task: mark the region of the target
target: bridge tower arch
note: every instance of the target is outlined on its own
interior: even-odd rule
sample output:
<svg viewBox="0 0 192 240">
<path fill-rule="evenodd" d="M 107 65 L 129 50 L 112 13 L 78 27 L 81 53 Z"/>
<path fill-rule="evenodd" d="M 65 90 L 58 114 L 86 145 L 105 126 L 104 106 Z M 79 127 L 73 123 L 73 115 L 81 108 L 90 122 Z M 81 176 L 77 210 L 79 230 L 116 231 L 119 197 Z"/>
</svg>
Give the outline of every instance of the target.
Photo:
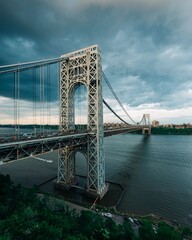
<svg viewBox="0 0 192 240">
<path fill-rule="evenodd" d="M 87 129 L 89 133 L 87 139 L 87 158 L 88 162 L 87 191 L 92 194 L 98 195 L 102 198 L 107 191 L 107 187 L 105 181 L 105 167 L 103 143 L 103 120 L 102 85 L 102 75 L 101 56 L 101 52 L 98 46 L 96 45 L 83 49 L 60 56 L 68 60 L 61 61 L 60 68 L 60 132 L 67 132 L 75 129 L 74 110 L 74 99 L 73 95 L 76 84 L 85 84 L 87 88 L 88 100 L 88 118 Z M 70 161 L 74 149 L 73 145 L 59 148 L 58 173 L 57 183 L 69 188 L 74 183 L 75 176 L 73 162 L 75 161 Z"/>
</svg>

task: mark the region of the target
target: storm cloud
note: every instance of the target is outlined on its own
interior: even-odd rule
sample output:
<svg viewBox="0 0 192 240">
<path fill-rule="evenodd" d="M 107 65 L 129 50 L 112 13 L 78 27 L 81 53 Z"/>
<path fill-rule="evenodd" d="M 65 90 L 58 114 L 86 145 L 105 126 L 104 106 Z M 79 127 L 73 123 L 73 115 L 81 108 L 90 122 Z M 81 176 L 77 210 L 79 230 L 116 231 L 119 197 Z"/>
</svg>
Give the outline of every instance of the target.
<svg viewBox="0 0 192 240">
<path fill-rule="evenodd" d="M 192 1 L 186 0 L 185 4 L 176 0 L 100 0 L 96 1 L 86 0 L 77 1 L 73 0 L 69 1 L 57 0 L 53 1 L 49 0 L 35 0 L 31 1 L 19 0 L 2 0 L 0 8 L 0 65 L 56 57 L 74 50 L 95 44 L 98 44 L 102 50 L 102 55 L 103 69 L 108 78 L 121 100 L 128 110 L 133 111 L 141 108 L 145 110 L 147 106 L 156 106 L 156 111 L 173 111 L 179 112 L 179 109 L 184 109 L 187 113 L 192 105 L 192 53 L 191 49 L 192 35 L 192 30 L 191 26 L 192 18 L 190 11 L 192 7 Z M 4 97 L 11 97 L 10 90 L 10 83 L 1 82 L 0 91 L 0 95 Z M 30 100 L 30 88 L 27 88 L 26 95 L 23 93 L 23 99 Z M 190 113 L 182 119 L 179 115 L 179 121 L 186 121 L 191 122 Z M 168 120 L 164 118 L 164 122 L 171 120 L 171 113 Z M 151 113 L 156 112 L 151 108 Z"/>
</svg>

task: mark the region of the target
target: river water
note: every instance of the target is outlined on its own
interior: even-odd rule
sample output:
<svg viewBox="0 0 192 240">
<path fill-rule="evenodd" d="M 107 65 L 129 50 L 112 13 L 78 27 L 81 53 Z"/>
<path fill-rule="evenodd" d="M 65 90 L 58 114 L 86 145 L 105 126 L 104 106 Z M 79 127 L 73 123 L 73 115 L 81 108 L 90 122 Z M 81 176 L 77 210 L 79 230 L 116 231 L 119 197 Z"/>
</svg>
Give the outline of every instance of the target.
<svg viewBox="0 0 192 240">
<path fill-rule="evenodd" d="M 120 183 L 124 186 L 126 190 L 118 208 L 119 211 L 137 214 L 147 214 L 152 213 L 160 215 L 171 220 L 175 220 L 185 225 L 192 226 L 192 136 L 158 135 L 145 136 L 134 134 L 124 134 L 110 137 L 105 139 L 106 180 Z M 46 163 L 31 158 L 0 166 L 0 173 L 9 173 L 15 182 L 23 184 L 27 186 L 31 184 L 37 184 L 44 180 L 57 175 L 57 152 L 47 153 L 45 158 L 53 160 L 53 164 Z M 82 155 L 78 154 L 76 157 L 76 164 L 77 174 L 86 175 L 86 161 Z"/>
<path fill-rule="evenodd" d="M 148 137 L 140 135 L 126 134 L 128 135 L 118 135 L 106 140 L 105 148 L 106 150 L 106 159 L 107 163 L 106 174 L 107 178 L 111 180 L 120 182 L 127 188 L 125 193 L 118 210 L 132 212 L 136 214 L 145 214 L 152 213 L 159 214 L 169 219 L 174 219 L 185 224 L 192 226 L 192 136 L 188 136 L 152 135 Z"/>
</svg>

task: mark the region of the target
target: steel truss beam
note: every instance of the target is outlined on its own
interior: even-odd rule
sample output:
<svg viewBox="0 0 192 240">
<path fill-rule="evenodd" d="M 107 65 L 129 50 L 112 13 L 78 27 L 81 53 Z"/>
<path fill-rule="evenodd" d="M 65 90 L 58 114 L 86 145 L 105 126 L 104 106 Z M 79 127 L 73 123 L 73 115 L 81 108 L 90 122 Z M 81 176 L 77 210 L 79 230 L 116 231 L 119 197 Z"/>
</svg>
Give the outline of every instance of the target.
<svg viewBox="0 0 192 240">
<path fill-rule="evenodd" d="M 70 134 L 67 138 L 67 136 L 62 136 L 48 139 L 50 138 L 41 139 L 33 141 L 33 140 L 9 143 L 10 144 L 1 144 L 0 147 L 0 161 L 3 161 L 4 163 L 15 160 L 25 158 L 30 156 L 34 156 L 39 154 L 46 153 L 52 151 L 57 150 L 61 147 L 68 147 L 66 146 L 75 147 L 82 147 L 80 148 L 87 146 L 87 134 L 78 134 L 75 136 L 71 136 Z"/>
<path fill-rule="evenodd" d="M 6 162 L 24 158 L 31 156 L 34 156 L 39 154 L 46 153 L 50 151 L 57 150 L 62 147 L 68 146 L 72 146 L 75 147 L 75 151 L 78 151 L 77 150 L 82 152 L 82 148 L 83 149 L 84 155 L 87 156 L 87 151 L 85 155 L 85 146 L 87 149 L 87 143 L 88 135 L 95 135 L 94 134 L 82 133 L 81 134 L 77 134 L 58 136 L 56 137 L 36 139 L 24 141 L 11 142 L 0 144 L 0 161 Z M 122 128 L 108 129 L 104 131 L 104 137 L 106 137 L 122 133 L 129 132 L 133 132 L 146 127 L 147 126 L 140 126 L 136 127 L 132 126 L 133 127 Z"/>
</svg>

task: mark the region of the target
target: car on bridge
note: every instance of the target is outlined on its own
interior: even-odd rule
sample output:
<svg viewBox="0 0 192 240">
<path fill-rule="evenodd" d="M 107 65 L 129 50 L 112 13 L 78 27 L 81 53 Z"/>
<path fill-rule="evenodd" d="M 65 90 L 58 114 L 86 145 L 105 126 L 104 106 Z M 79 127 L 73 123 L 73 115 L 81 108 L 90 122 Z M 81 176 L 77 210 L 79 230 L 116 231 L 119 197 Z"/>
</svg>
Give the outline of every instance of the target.
<svg viewBox="0 0 192 240">
<path fill-rule="evenodd" d="M 22 136 L 22 137 L 30 139 L 30 137 L 31 139 L 33 135 L 30 133 L 24 133 Z"/>
</svg>

